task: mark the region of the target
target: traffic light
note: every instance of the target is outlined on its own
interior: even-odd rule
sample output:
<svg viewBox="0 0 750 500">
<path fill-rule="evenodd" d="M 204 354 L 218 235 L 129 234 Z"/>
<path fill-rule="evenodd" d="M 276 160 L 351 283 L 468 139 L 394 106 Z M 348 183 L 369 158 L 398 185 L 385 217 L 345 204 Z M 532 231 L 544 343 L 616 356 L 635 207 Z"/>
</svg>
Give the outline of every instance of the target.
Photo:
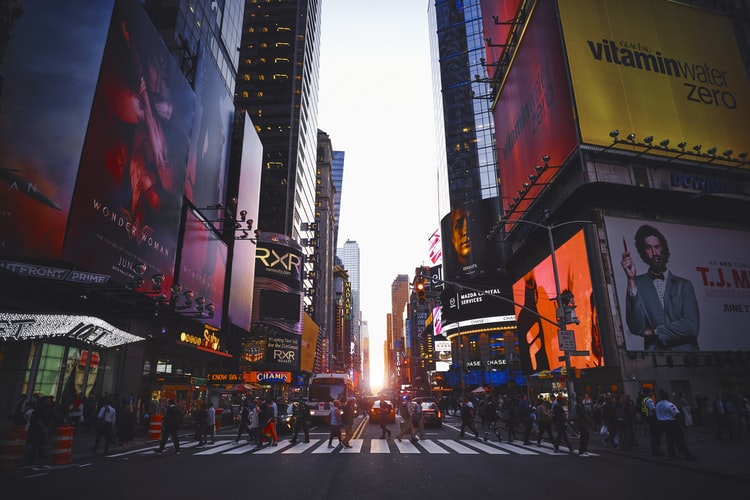
<svg viewBox="0 0 750 500">
<path fill-rule="evenodd" d="M 417 300 L 419 304 L 424 304 L 426 300 L 425 293 L 425 285 L 423 280 L 419 279 L 415 284 L 415 289 L 417 296 Z"/>
</svg>

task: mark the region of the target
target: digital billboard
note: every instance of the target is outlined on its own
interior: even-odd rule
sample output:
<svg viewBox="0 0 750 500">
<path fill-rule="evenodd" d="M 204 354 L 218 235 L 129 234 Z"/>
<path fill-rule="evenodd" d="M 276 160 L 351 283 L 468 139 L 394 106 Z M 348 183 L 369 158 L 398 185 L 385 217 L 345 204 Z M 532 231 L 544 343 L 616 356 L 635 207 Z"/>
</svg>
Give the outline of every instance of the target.
<svg viewBox="0 0 750 500">
<path fill-rule="evenodd" d="M 511 327 L 515 324 L 516 319 L 512 302 L 508 296 L 502 289 L 499 281 L 490 279 L 480 282 L 475 282 L 470 286 L 447 284 L 440 295 L 441 307 L 442 335 L 454 335 L 458 333 L 469 333 L 475 331 L 486 331 L 491 328 L 497 329 Z"/>
<path fill-rule="evenodd" d="M 583 143 L 610 145 L 609 131 L 617 129 L 623 134 L 635 133 L 640 139 L 651 134 L 659 142 L 667 138 L 675 145 L 681 142 L 724 150 L 747 151 L 750 147 L 747 131 L 750 127 L 750 86 L 730 18 L 676 2 L 643 0 L 583 0 L 575 2 L 558 2 Z"/>
<path fill-rule="evenodd" d="M 745 334 L 750 314 L 750 233 L 719 228 L 669 223 L 658 221 L 605 217 L 606 228 L 615 280 L 615 296 L 622 317 L 626 348 L 630 350 L 679 351 L 718 351 L 750 349 L 750 338 Z"/>
<path fill-rule="evenodd" d="M 558 368 L 564 364 L 559 358 L 563 353 L 559 344 L 555 299 L 557 295 L 552 259 L 549 255 L 513 284 L 513 294 L 517 319 L 517 338 L 522 371 L 526 374 Z M 582 230 L 556 248 L 555 254 L 561 293 L 568 291 L 574 295 L 575 312 L 580 324 L 568 324 L 565 329 L 574 333 L 576 351 L 588 351 L 588 356 L 570 356 L 571 367 L 590 368 L 604 366 L 597 319 L 598 310 L 595 301 L 584 234 Z"/>
<path fill-rule="evenodd" d="M 498 198 L 491 198 L 473 202 L 455 208 L 441 220 L 443 275 L 446 281 L 482 279 L 487 276 L 493 276 L 501 270 L 502 261 L 498 241 L 487 237 L 498 220 L 499 211 Z"/>
<path fill-rule="evenodd" d="M 207 317 L 202 320 L 206 323 L 216 327 L 220 327 L 223 314 L 223 300 L 227 261 L 227 245 L 207 225 L 209 223 L 198 218 L 191 209 L 186 213 L 185 230 L 179 268 L 178 279 L 183 291 L 193 291 L 195 299 L 203 298 L 206 305 L 211 304 L 214 309 L 213 317 Z"/>
<path fill-rule="evenodd" d="M 524 183 L 529 181 L 528 175 L 535 173 L 534 167 L 541 164 L 544 156 L 550 156 L 550 165 L 559 166 L 565 162 L 578 143 L 568 81 L 554 2 L 546 1 L 536 3 L 514 58 L 501 89 L 493 112 L 496 134 L 502 202 L 504 208 L 513 203 Z M 558 169 L 550 168 L 544 172 L 517 205 L 517 210 L 523 211 Z"/>
<path fill-rule="evenodd" d="M 247 331 L 251 328 L 252 305 L 254 293 L 256 258 L 256 245 L 248 238 L 244 239 L 240 238 L 234 241 L 230 287 L 228 320 L 233 324 Z M 263 148 L 256 130 L 248 114 L 244 112 L 240 117 L 243 132 L 241 137 L 234 138 L 233 141 L 241 141 L 240 156 L 240 167 L 237 200 L 237 210 L 247 210 L 246 220 L 252 220 L 257 228 Z"/>
<path fill-rule="evenodd" d="M 185 197 L 198 207 L 209 207 L 224 202 L 226 195 L 227 172 L 234 108 L 232 98 L 214 62 L 208 55 L 205 46 L 201 46 L 196 72 L 195 85 L 196 100 L 195 117 L 190 144 L 185 185 Z"/>
<path fill-rule="evenodd" d="M 110 274 L 123 280 L 133 279 L 135 265 L 146 264 L 148 274 L 163 273 L 165 288 L 172 284 L 179 232 L 190 130 L 192 126 L 194 96 L 191 88 L 158 32 L 138 2 L 123 0 L 116 3 L 104 53 L 77 178 L 63 250 L 65 259 L 88 270 Z"/>
<path fill-rule="evenodd" d="M 114 0 L 71 0 L 64 2 L 4 2 L 0 21 L 0 255 L 7 257 L 41 259 L 60 259 L 66 225 L 91 108 L 113 8 Z"/>
</svg>

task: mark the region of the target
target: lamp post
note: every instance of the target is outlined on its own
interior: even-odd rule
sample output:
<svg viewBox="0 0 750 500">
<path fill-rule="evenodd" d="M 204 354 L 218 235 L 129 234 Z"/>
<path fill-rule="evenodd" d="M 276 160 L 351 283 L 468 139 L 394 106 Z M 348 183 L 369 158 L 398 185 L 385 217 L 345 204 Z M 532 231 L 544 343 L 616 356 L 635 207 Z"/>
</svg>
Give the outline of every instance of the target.
<svg viewBox="0 0 750 500">
<path fill-rule="evenodd" d="M 570 292 L 562 293 L 561 290 L 552 230 L 565 225 L 574 224 L 591 224 L 591 221 L 580 221 L 582 220 L 569 221 L 554 225 L 549 223 L 543 224 L 532 221 L 521 219 L 507 219 L 502 222 L 511 223 L 519 223 L 530 224 L 547 230 L 547 234 L 554 277 L 555 287 L 556 316 L 559 336 L 566 332 L 566 326 L 571 323 L 579 323 L 578 319 L 575 317 L 573 296 Z M 575 397 L 574 386 L 572 380 L 572 376 L 570 358 L 571 356 L 569 346 L 560 346 L 565 355 L 559 359 L 564 360 L 566 369 L 569 412 L 574 407 L 571 403 Z M 549 213 L 545 209 L 545 219 L 549 220 Z"/>
</svg>

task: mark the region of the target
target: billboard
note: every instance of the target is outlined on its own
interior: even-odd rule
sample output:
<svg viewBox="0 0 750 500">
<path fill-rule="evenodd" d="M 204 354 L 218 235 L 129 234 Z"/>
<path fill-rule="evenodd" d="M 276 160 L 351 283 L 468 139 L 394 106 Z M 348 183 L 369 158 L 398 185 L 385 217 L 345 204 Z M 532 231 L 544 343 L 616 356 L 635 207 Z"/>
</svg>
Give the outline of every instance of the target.
<svg viewBox="0 0 750 500">
<path fill-rule="evenodd" d="M 507 0 L 500 2 L 496 0 L 481 0 L 480 3 L 482 15 L 481 17 L 484 36 L 488 41 L 486 45 L 486 60 L 488 64 L 488 70 L 490 79 L 494 78 L 494 73 L 498 70 L 498 65 L 489 65 L 495 63 L 500 59 L 505 47 L 503 46 L 506 42 L 511 31 L 514 27 L 514 19 L 522 0 Z"/>
<path fill-rule="evenodd" d="M 557 295 L 552 260 L 549 256 L 535 266 L 513 285 L 513 294 L 517 319 L 517 338 L 522 372 L 526 374 L 557 368 L 565 364 L 558 359 L 563 353 L 559 344 L 555 299 Z M 569 291 L 573 294 L 576 307 L 575 312 L 581 323 L 567 325 L 566 329 L 573 332 L 576 350 L 589 352 L 588 356 L 574 356 L 570 358 L 571 366 L 579 368 L 590 368 L 604 366 L 597 317 L 597 306 L 595 301 L 584 234 L 581 229 L 556 249 L 555 253 L 561 292 Z"/>
<path fill-rule="evenodd" d="M 250 239 L 239 239 L 234 242 L 232 261 L 229 302 L 229 322 L 247 331 L 251 329 L 251 319 L 256 261 L 256 248 Z M 237 200 L 237 209 L 247 211 L 247 219 L 254 221 L 257 228 L 263 148 L 258 135 L 248 114 L 244 113 L 240 118 L 243 128 L 242 136 L 232 140 L 241 141 L 240 154 L 240 167 Z"/>
<path fill-rule="evenodd" d="M 502 261 L 498 242 L 487 238 L 498 219 L 499 209 L 497 198 L 491 198 L 473 202 L 455 208 L 441 220 L 442 247 L 443 275 L 446 281 L 482 279 L 487 276 L 493 276 L 501 270 Z"/>
<path fill-rule="evenodd" d="M 41 2 L 3 3 L 3 11 L 0 15 L 0 136 L 0 255 L 19 258 L 61 259 L 64 235 L 89 116 L 113 7 L 114 1 L 71 0 L 67 2 Z"/>
<path fill-rule="evenodd" d="M 172 284 L 181 213 L 190 130 L 192 126 L 194 97 L 193 92 L 159 34 L 139 3 L 123 0 L 116 3 L 104 53 L 79 169 L 63 249 L 65 259 L 88 270 L 110 274 L 116 279 L 129 280 L 135 276 L 134 266 L 145 263 L 149 273 L 163 273 L 165 288 Z"/>
<path fill-rule="evenodd" d="M 209 57 L 203 44 L 199 52 L 199 62 L 196 70 L 195 87 L 196 98 L 195 117 L 190 144 L 185 185 L 185 197 L 198 207 L 209 207 L 224 202 L 226 194 L 227 170 L 234 109 L 233 101 L 213 60 Z"/>
<path fill-rule="evenodd" d="M 447 285 L 440 296 L 441 303 L 442 335 L 450 335 L 468 333 L 475 331 L 485 331 L 492 328 L 511 327 L 515 324 L 516 319 L 511 301 L 503 291 L 499 282 L 490 280 L 483 282 L 472 283 L 472 287 Z"/>
<path fill-rule="evenodd" d="M 206 305 L 213 304 L 214 312 L 213 317 L 203 318 L 204 323 L 220 328 L 223 314 L 223 300 L 227 261 L 227 245 L 208 227 L 209 223 L 198 218 L 192 210 L 187 210 L 184 235 L 178 275 L 178 280 L 183 289 L 193 291 L 196 299 L 203 298 Z"/>
<path fill-rule="evenodd" d="M 579 2 L 558 2 L 583 142 L 601 145 L 612 144 L 608 133 L 616 128 L 624 134 L 633 132 L 642 137 L 652 135 L 659 142 L 667 138 L 674 144 L 684 141 L 691 145 L 699 144 L 724 150 L 747 151 L 750 147 L 747 131 L 750 126 L 750 88 L 731 20 L 726 17 L 675 2 L 643 0 L 583 0 Z"/>
<path fill-rule="evenodd" d="M 541 157 L 550 156 L 551 165 L 562 165 L 578 144 L 560 33 L 553 1 L 536 3 L 493 111 L 498 152 L 499 172 L 503 208 L 511 204 L 530 174 L 534 173 L 534 166 L 541 164 Z M 517 205 L 517 210 L 523 211 L 557 170 L 547 169 Z"/>
<path fill-rule="evenodd" d="M 750 233 L 719 228 L 667 223 L 659 221 L 605 217 L 606 231 L 609 242 L 615 281 L 615 295 L 622 319 L 627 350 L 686 351 L 750 350 L 750 338 L 745 334 L 750 313 Z M 629 255 L 635 277 L 631 284 L 622 261 Z M 663 306 L 658 295 L 660 287 L 664 291 Z M 665 270 L 663 280 L 657 275 Z"/>
</svg>

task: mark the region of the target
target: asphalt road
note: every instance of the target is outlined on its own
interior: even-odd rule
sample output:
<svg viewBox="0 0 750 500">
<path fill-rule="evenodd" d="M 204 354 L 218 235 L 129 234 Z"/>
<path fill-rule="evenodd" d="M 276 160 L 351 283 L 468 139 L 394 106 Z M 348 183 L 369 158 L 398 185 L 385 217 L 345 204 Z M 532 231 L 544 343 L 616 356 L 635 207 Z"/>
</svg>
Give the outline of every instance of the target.
<svg viewBox="0 0 750 500">
<path fill-rule="evenodd" d="M 428 428 L 424 439 L 415 444 L 396 440 L 398 424 L 391 424 L 392 439 L 380 440 L 380 427 L 361 418 L 357 420 L 352 449 L 328 448 L 328 429 L 322 425 L 312 429 L 310 443 L 290 444 L 287 436 L 282 436 L 279 446 L 257 450 L 243 442 L 234 443 L 235 429 L 223 429 L 217 435 L 215 444 L 202 447 L 186 438 L 180 454 L 175 454 L 170 444 L 164 454 L 155 454 L 153 443 L 140 442 L 126 451 L 112 450 L 107 454 L 75 454 L 73 462 L 65 465 L 39 464 L 0 474 L 0 489 L 3 498 L 53 498 L 57 500 L 88 498 L 143 500 L 156 499 L 247 498 L 302 499 L 463 499 L 532 498 L 539 495 L 568 499 L 626 499 L 703 498 L 721 492 L 748 491 L 750 475 L 726 474 L 712 468 L 707 449 L 703 449 L 702 463 L 647 458 L 644 453 L 621 453 L 608 450 L 595 438 L 589 458 L 554 452 L 550 444 L 524 446 L 518 441 L 512 444 L 458 437 L 458 419 L 450 415 L 442 428 Z"/>
</svg>

